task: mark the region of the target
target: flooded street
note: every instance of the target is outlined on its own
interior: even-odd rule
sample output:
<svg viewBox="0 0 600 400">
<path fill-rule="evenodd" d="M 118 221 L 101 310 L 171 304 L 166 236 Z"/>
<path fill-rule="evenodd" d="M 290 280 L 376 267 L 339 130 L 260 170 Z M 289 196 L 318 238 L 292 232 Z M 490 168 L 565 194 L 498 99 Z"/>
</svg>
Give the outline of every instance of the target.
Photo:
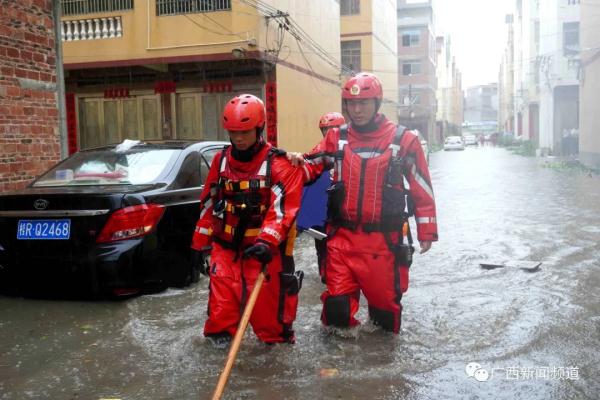
<svg viewBox="0 0 600 400">
<path fill-rule="evenodd" d="M 223 398 L 237 399 L 597 399 L 600 392 L 598 354 L 600 347 L 600 211 L 600 179 L 583 174 L 540 167 L 538 159 L 515 156 L 503 149 L 486 147 L 457 152 L 439 152 L 431 154 L 430 165 L 438 209 L 439 240 L 426 255 L 415 255 L 410 288 L 403 300 L 402 332 L 397 337 L 365 323 L 353 337 L 344 338 L 326 333 L 319 322 L 321 285 L 311 238 L 302 235 L 297 243 L 296 260 L 305 275 L 296 325 L 296 345 L 265 346 L 247 333 Z M 47 301 L 0 297 L 0 399 L 209 399 L 228 351 L 207 343 L 201 334 L 206 315 L 207 283 L 205 279 L 193 287 L 117 302 Z M 510 267 L 486 270 L 479 267 L 480 261 L 541 260 L 541 268 L 533 272 Z M 472 369 L 473 376 L 468 376 L 465 369 L 472 361 L 480 364 Z M 364 301 L 359 315 L 364 322 L 367 314 Z"/>
</svg>

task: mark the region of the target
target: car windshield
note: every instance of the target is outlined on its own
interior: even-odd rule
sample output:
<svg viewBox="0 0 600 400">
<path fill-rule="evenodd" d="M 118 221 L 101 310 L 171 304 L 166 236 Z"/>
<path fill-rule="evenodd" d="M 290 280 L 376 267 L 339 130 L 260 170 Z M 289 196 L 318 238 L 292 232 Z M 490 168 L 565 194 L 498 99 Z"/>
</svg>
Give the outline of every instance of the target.
<svg viewBox="0 0 600 400">
<path fill-rule="evenodd" d="M 144 149 L 134 148 L 123 152 L 112 150 L 102 150 L 88 151 L 77 153 L 47 172 L 34 183 L 34 187 L 74 185 L 136 185 L 153 183 L 173 163 L 169 161 L 181 151 L 174 149 Z"/>
</svg>

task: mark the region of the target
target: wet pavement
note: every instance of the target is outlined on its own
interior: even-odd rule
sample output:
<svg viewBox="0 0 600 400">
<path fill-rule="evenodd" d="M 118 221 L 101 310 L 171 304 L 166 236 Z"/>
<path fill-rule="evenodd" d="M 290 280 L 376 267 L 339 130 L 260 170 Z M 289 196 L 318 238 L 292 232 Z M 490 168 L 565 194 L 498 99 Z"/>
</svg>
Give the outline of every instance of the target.
<svg viewBox="0 0 600 400">
<path fill-rule="evenodd" d="M 426 255 L 416 255 L 411 274 L 411 287 L 403 299 L 404 311 L 401 335 L 395 336 L 366 324 L 347 338 L 328 334 L 319 324 L 321 286 L 310 237 L 300 237 L 296 253 L 297 262 L 306 273 L 296 325 L 297 345 L 265 346 L 247 333 L 225 392 L 225 399 L 593 399 L 599 398 L 600 303 L 600 178 L 539 167 L 537 159 L 515 156 L 500 148 L 469 148 L 463 152 L 439 152 L 431 155 L 430 166 L 438 207 L 440 239 Z M 206 317 L 207 280 L 192 287 L 116 302 L 47 301 L 0 297 L 0 399 L 210 399 L 228 350 L 215 348 L 201 336 L 201 327 Z M 510 260 L 542 260 L 541 268 L 533 273 L 513 267 L 484 270 L 478 263 Z M 365 303 L 358 314 L 365 320 Z"/>
</svg>

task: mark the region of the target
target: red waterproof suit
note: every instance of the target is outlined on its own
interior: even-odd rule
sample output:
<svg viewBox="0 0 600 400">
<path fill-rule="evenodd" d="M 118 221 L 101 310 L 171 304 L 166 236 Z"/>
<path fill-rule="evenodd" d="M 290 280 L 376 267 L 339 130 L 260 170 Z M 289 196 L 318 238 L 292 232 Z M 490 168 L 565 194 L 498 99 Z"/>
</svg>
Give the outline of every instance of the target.
<svg viewBox="0 0 600 400">
<path fill-rule="evenodd" d="M 408 271 L 412 258 L 412 247 L 407 244 L 408 227 L 405 209 L 405 193 L 413 200 L 419 241 L 437 241 L 437 229 L 434 197 L 427 164 L 418 136 L 407 130 L 399 129 L 382 115 L 376 115 L 377 130 L 360 134 L 351 125 L 330 130 L 324 139 L 309 153 L 305 155 L 307 162 L 304 167 L 306 178 L 313 179 L 325 169 L 334 168 L 334 176 L 328 204 L 328 226 L 327 255 L 325 275 L 327 290 L 320 296 L 323 303 L 322 320 L 324 324 L 345 327 L 359 325 L 354 316 L 358 310 L 360 290 L 368 300 L 370 318 L 385 329 L 398 333 L 400 329 L 401 309 L 400 299 L 408 287 Z M 410 187 L 404 188 L 404 177 Z"/>
<path fill-rule="evenodd" d="M 267 266 L 267 275 L 249 322 L 259 339 L 267 343 L 294 342 L 293 322 L 295 318 L 302 276 L 300 271 L 295 273 L 292 256 L 296 215 L 300 205 L 303 182 L 302 174 L 269 144 L 264 144 L 250 162 L 240 162 L 232 156 L 230 147 L 215 156 L 201 197 L 201 212 L 192 241 L 192 248 L 204 252 L 212 246 L 210 266 L 210 292 L 208 306 L 208 318 L 204 327 L 205 336 L 226 334 L 234 335 L 246 302 L 261 269 L 260 262 L 243 256 L 243 250 L 258 240 L 269 244 L 274 258 Z"/>
</svg>

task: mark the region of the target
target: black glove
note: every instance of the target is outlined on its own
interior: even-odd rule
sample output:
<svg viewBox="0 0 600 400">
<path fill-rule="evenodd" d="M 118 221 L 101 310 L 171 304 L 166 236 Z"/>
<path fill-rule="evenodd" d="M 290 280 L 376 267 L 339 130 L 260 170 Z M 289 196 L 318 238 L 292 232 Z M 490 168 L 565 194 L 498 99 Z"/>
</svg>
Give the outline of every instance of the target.
<svg viewBox="0 0 600 400">
<path fill-rule="evenodd" d="M 272 253 L 270 247 L 266 243 L 260 242 L 256 242 L 255 244 L 249 247 L 244 251 L 244 255 L 248 257 L 252 257 L 264 264 L 269 263 L 272 259 Z"/>
<path fill-rule="evenodd" d="M 192 249 L 191 252 L 191 262 L 193 268 L 199 270 L 203 274 L 208 276 L 209 267 L 206 261 L 207 255 L 205 252 Z"/>
</svg>

